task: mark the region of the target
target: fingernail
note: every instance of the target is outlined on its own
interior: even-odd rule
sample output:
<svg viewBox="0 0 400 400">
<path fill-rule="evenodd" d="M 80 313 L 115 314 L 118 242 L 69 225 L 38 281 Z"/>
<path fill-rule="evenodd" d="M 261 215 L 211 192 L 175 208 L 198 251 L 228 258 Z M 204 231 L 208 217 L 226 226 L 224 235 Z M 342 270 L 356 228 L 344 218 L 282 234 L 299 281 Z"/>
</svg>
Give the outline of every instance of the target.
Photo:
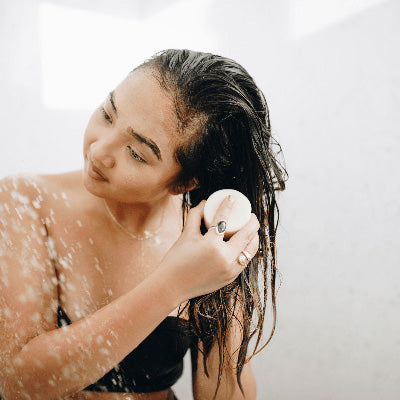
<svg viewBox="0 0 400 400">
<path fill-rule="evenodd" d="M 235 198 L 234 196 L 230 195 L 228 197 L 228 201 L 230 204 L 234 203 L 236 199 Z"/>
</svg>

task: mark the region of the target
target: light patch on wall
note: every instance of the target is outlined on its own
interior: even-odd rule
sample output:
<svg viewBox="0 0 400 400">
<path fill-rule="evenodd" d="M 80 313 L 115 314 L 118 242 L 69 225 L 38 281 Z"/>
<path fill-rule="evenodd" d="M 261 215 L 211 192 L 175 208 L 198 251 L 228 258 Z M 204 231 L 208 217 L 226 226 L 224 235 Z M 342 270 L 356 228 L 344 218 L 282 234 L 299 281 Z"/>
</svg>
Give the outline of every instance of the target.
<svg viewBox="0 0 400 400">
<path fill-rule="evenodd" d="M 298 0 L 290 0 L 289 17 L 289 34 L 292 39 L 300 39 L 323 29 L 334 25 L 363 11 L 368 8 L 388 0 Z"/>
<path fill-rule="evenodd" d="M 207 14 L 212 0 L 201 0 L 194 2 L 186 2 L 182 0 L 173 3 L 159 12 L 155 10 L 154 14 L 142 20 L 115 17 L 93 11 L 75 9 L 44 2 L 39 5 L 39 35 L 42 70 L 42 98 L 44 106 L 51 109 L 92 109 L 100 104 L 108 92 L 120 82 L 129 71 L 156 52 L 168 48 L 187 48 L 204 51 L 215 51 L 218 45 L 217 39 L 207 26 Z"/>
</svg>

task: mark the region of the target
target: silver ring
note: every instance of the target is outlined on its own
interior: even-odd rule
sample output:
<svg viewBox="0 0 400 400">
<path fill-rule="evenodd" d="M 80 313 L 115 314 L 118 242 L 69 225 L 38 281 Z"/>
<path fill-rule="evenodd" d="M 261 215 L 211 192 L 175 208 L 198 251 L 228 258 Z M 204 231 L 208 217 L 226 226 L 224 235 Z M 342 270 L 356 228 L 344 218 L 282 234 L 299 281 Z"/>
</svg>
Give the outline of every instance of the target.
<svg viewBox="0 0 400 400">
<path fill-rule="evenodd" d="M 245 266 L 251 259 L 251 255 L 247 252 L 248 251 L 242 250 L 240 255 L 239 256 L 237 260 L 242 266 Z"/>
<path fill-rule="evenodd" d="M 216 226 L 212 226 L 207 230 L 215 229 L 216 233 L 219 235 L 224 235 L 224 233 L 226 229 L 226 222 L 224 221 L 219 221 L 217 225 Z"/>
</svg>

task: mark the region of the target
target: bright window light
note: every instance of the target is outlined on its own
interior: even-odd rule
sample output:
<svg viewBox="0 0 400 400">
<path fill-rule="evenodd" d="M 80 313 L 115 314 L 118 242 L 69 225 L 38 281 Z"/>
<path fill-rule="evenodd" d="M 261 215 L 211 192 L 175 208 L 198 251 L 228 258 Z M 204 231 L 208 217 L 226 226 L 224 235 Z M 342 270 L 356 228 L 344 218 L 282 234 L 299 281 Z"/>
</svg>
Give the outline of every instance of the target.
<svg viewBox="0 0 400 400">
<path fill-rule="evenodd" d="M 93 109 L 103 100 L 107 93 L 123 79 L 129 71 L 156 52 L 166 48 L 189 48 L 197 50 L 214 51 L 218 44 L 215 36 L 206 29 L 207 13 L 212 0 L 199 0 L 193 3 L 182 0 L 173 3 L 160 11 L 155 10 L 154 15 L 140 20 L 116 17 L 93 11 L 75 9 L 44 2 L 39 5 L 39 34 L 42 69 L 42 96 L 44 107 L 52 109 Z"/>
</svg>

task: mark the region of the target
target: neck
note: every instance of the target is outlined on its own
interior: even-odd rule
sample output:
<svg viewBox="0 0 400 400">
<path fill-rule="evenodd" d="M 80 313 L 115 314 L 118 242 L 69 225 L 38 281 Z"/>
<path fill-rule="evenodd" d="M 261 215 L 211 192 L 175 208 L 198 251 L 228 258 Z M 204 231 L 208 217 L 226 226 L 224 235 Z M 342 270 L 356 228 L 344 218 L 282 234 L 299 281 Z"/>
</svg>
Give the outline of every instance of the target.
<svg viewBox="0 0 400 400">
<path fill-rule="evenodd" d="M 165 218 L 169 213 L 176 210 L 177 202 L 182 196 L 176 196 L 168 195 L 151 203 L 124 203 L 109 199 L 104 199 L 105 204 L 114 220 L 125 229 L 132 234 L 137 235 L 143 235 L 147 232 L 151 234 L 159 229 Z"/>
</svg>

